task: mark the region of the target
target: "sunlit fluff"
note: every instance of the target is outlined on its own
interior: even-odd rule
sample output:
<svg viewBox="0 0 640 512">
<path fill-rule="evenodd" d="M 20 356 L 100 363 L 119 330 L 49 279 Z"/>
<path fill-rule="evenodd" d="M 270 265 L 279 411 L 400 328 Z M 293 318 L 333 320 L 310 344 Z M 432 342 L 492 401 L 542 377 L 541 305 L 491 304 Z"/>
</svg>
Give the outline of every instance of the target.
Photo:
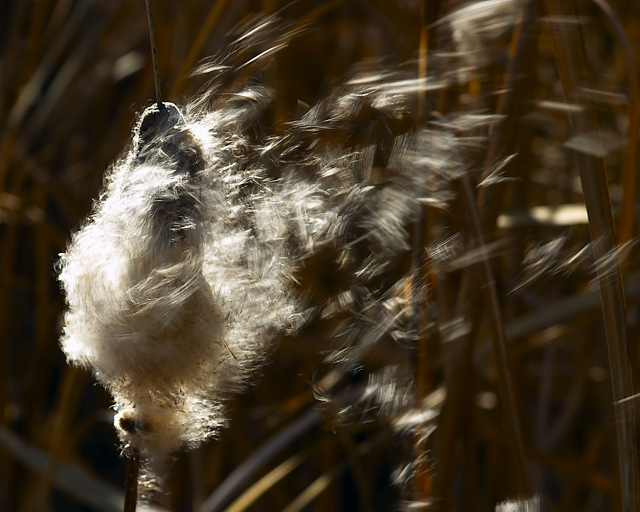
<svg viewBox="0 0 640 512">
<path fill-rule="evenodd" d="M 231 156 L 243 142 L 240 137 L 230 138 L 215 132 L 210 119 L 162 127 L 150 141 L 144 141 L 142 122 L 137 126 L 132 150 L 110 170 L 101 196 L 88 223 L 75 235 L 61 259 L 61 279 L 68 301 L 62 347 L 71 362 L 93 369 L 99 381 L 111 390 L 115 400 L 116 428 L 125 445 L 139 449 L 147 459 L 159 461 L 182 446 L 194 446 L 223 426 L 222 402 L 230 392 L 237 391 L 263 360 L 274 334 L 292 327 L 296 320 L 293 305 L 288 293 L 288 261 L 282 255 L 283 237 L 259 230 L 251 232 L 246 219 L 268 206 L 264 193 L 250 203 L 232 199 L 239 193 L 239 182 L 253 180 L 251 172 L 243 173 Z M 161 115 L 153 105 L 143 116 L 153 126 Z"/>
</svg>

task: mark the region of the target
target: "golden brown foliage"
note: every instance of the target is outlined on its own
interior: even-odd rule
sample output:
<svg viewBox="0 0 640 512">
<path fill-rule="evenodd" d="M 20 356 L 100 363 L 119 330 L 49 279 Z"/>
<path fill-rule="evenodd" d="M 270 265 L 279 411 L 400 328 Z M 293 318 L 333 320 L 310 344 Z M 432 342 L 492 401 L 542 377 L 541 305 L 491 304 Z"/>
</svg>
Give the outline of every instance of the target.
<svg viewBox="0 0 640 512">
<path fill-rule="evenodd" d="M 369 414 L 337 419 L 332 408 L 314 409 L 315 397 L 373 383 L 366 371 L 336 378 L 322 362 L 331 345 L 317 322 L 281 342 L 257 385 L 233 402 L 230 427 L 215 441 L 177 457 L 165 494 L 158 496 L 158 506 L 171 510 L 390 510 L 402 503 L 433 501 L 435 510 L 488 511 L 509 498 L 539 494 L 551 510 L 621 510 L 620 476 L 636 465 L 632 435 L 623 444 L 619 465 L 617 437 L 627 435 L 625 414 L 633 418 L 633 399 L 611 405 L 631 392 L 623 370 L 627 322 L 631 371 L 638 369 L 640 277 L 635 243 L 638 98 L 636 73 L 640 32 L 640 7 L 633 1 L 580 1 L 578 18 L 556 12 L 556 2 L 518 2 L 516 22 L 485 41 L 482 34 L 459 43 L 465 50 L 452 74 L 481 60 L 483 73 L 416 97 L 416 123 L 437 122 L 438 116 L 460 112 L 461 129 L 478 135 L 478 144 L 465 148 L 464 165 L 475 172 L 458 182 L 453 205 L 445 211 L 425 206 L 421 221 L 411 229 L 416 258 L 398 262 L 406 272 L 414 268 L 423 287 L 409 281 L 395 293 L 406 298 L 416 289 L 428 291 L 415 299 L 415 326 L 421 337 L 415 349 L 413 399 L 426 411 L 442 407 L 435 432 L 425 440 L 396 432 L 425 418 Z M 0 510 L 121 510 L 126 461 L 119 457 L 109 396 L 86 374 L 67 365 L 58 346 L 63 300 L 52 269 L 70 234 L 90 211 L 104 172 L 128 142 L 136 115 L 155 98 L 144 1 L 12 1 L 0 6 Z M 261 69 L 250 69 L 219 87 L 232 90 L 242 80 L 257 80 L 273 89 L 277 98 L 267 120 L 279 131 L 375 59 L 394 69 L 407 62 L 417 75 L 431 76 L 430 57 L 442 44 L 433 25 L 463 5 L 453 0 L 354 0 L 311 2 L 230 0 L 178 2 L 152 1 L 164 100 L 184 104 L 204 85 L 204 78 L 187 76 L 202 58 L 222 52 L 258 14 L 275 14 L 292 26 L 308 24 L 308 28 Z M 340 287 L 326 278 L 326 260 L 309 261 L 299 278 L 316 301 L 328 299 Z M 378 369 L 398 364 L 393 350 L 368 354 L 368 368 Z M 471 113 L 500 115 L 491 127 L 474 128 Z M 605 224 L 589 225 L 583 203 Z M 598 290 L 611 297 L 605 321 Z M 606 224 L 606 211 L 613 210 L 617 232 Z M 599 181 L 586 186 L 583 179 L 599 172 Z M 614 369 L 612 390 L 608 349 L 612 349 Z M 626 292 L 626 312 L 621 301 L 621 282 Z M 623 256 L 620 281 L 616 254 Z"/>
</svg>

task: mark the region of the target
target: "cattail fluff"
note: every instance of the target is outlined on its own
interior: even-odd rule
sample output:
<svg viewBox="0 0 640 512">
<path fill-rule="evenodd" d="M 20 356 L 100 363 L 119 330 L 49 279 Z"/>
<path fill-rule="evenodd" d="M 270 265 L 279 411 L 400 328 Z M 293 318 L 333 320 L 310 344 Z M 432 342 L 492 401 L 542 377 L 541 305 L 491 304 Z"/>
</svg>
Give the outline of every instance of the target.
<svg viewBox="0 0 640 512">
<path fill-rule="evenodd" d="M 542 506 L 540 498 L 536 496 L 536 497 L 528 499 L 513 500 L 499 504 L 496 508 L 496 512 L 541 512 Z"/>
<path fill-rule="evenodd" d="M 478 138 L 465 139 L 465 129 L 489 125 L 495 118 L 483 114 L 443 117 L 418 130 L 410 112 L 420 91 L 434 91 L 460 76 L 445 76 L 449 64 L 442 62 L 442 72 L 426 79 L 387 70 L 380 62 L 375 71 L 357 76 L 290 125 L 284 135 L 266 136 L 253 129 L 273 98 L 270 89 L 247 85 L 238 92 L 221 94 L 213 87 L 183 109 L 167 102 L 146 108 L 134 129 L 131 148 L 108 172 L 102 193 L 85 225 L 75 234 L 60 261 L 60 280 L 68 298 L 61 346 L 71 363 L 90 369 L 115 398 L 115 427 L 125 449 L 138 449 L 156 474 L 176 449 L 193 447 L 215 434 L 225 423 L 224 400 L 242 388 L 265 360 L 276 335 L 297 330 L 311 315 L 329 320 L 337 344 L 326 361 L 351 369 L 361 366 L 369 353 L 386 343 L 396 347 L 397 363 L 372 374 L 360 400 L 344 405 L 344 415 L 359 402 L 376 403 L 378 412 L 397 416 L 398 429 L 432 429 L 433 415 L 413 411 L 411 361 L 413 357 L 409 260 L 412 250 L 408 227 L 417 220 L 422 204 L 446 208 L 453 195 L 450 183 L 464 171 L 460 149 Z M 319 294 L 299 281 L 316 258 L 330 263 L 337 284 Z M 262 43 L 276 23 L 269 19 L 250 34 Z M 204 72 L 226 73 L 234 66 L 216 61 L 203 66 Z M 455 27 L 458 38 L 474 28 L 468 14 Z M 433 61 L 458 58 L 453 50 Z"/>
<path fill-rule="evenodd" d="M 261 363 L 274 333 L 291 327 L 295 320 L 292 303 L 287 294 L 287 262 L 281 255 L 279 238 L 261 245 L 245 219 L 257 213 L 250 202 L 227 203 L 231 196 L 241 194 L 242 186 L 250 186 L 254 176 L 237 168 L 235 154 L 242 149 L 242 139 L 210 133 L 211 119 L 188 124 L 175 105 L 150 106 L 142 115 L 136 128 L 131 151 L 111 169 L 103 192 L 88 223 L 75 236 L 61 260 L 61 278 L 68 302 L 62 346 L 71 362 L 93 369 L 99 381 L 113 392 L 117 414 L 114 424 L 125 446 L 138 448 L 149 461 L 160 461 L 182 446 L 194 446 L 223 426 L 222 401 L 227 394 L 241 388 L 249 372 Z"/>
</svg>

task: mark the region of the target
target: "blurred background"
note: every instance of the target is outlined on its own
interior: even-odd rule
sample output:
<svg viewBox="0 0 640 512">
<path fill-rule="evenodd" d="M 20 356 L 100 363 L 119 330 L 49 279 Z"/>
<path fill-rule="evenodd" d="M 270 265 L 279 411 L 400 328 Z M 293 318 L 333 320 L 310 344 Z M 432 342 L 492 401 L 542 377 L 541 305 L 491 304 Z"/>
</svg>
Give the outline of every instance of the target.
<svg viewBox="0 0 640 512">
<path fill-rule="evenodd" d="M 154 506 L 176 511 L 394 510 L 410 500 L 433 500 L 432 510 L 491 511 L 501 500 L 539 494 L 550 511 L 611 511 L 619 505 L 618 469 L 609 362 L 580 178 L 573 150 L 605 160 L 623 262 L 632 369 L 638 370 L 640 276 L 634 239 L 638 124 L 637 66 L 640 31 L 640 6 L 637 2 L 577 0 L 587 53 L 574 56 L 588 83 L 577 95 L 596 112 L 601 148 L 589 136 L 573 137 L 568 115 L 582 106 L 565 104 L 547 15 L 540 1 L 518 6 L 514 27 L 501 31 L 486 50 L 483 75 L 427 96 L 425 111 L 501 113 L 502 125 L 481 142 L 468 163 L 482 171 L 484 162 L 516 154 L 500 171 L 505 179 L 480 200 L 508 349 L 508 364 L 530 481 L 524 488 L 519 480 L 499 398 L 500 376 L 493 359 L 481 300 L 464 306 L 461 317 L 478 318 L 473 329 L 450 343 L 426 330 L 417 355 L 416 394 L 441 412 L 435 432 L 425 442 L 394 434 L 390 419 L 368 415 L 336 423 L 330 409 L 314 410 L 314 391 L 323 362 L 323 344 L 310 328 L 294 339 L 283 339 L 257 385 L 231 403 L 231 425 L 216 441 L 176 458 L 172 473 Z M 54 265 L 70 234 L 89 213 L 107 167 L 126 147 L 138 113 L 155 98 L 145 5 L 142 0 L 4 0 L 0 10 L 0 511 L 120 511 L 126 462 L 120 457 L 109 396 L 88 373 L 68 367 L 58 345 L 64 301 L 55 278 Z M 188 76 L 202 58 L 222 52 L 234 38 L 234 28 L 262 14 L 275 14 L 287 23 L 308 24 L 308 29 L 260 70 L 259 79 L 277 92 L 272 117 L 275 131 L 299 115 L 301 105 L 312 105 L 353 75 L 358 63 L 379 57 L 391 67 L 411 62 L 420 74 L 421 51 L 437 51 L 441 42 L 428 27 L 464 4 L 454 0 L 342 0 L 292 3 L 282 0 L 152 0 L 163 100 L 183 104 L 203 86 L 204 78 Z M 444 275 L 431 276 L 426 260 L 424 273 L 435 289 L 426 305 L 438 331 L 456 329 L 461 290 L 480 290 L 477 278 L 465 285 L 468 262 L 450 266 Z M 460 233 L 447 247 L 465 252 L 464 204 L 456 200 L 451 212 L 431 213 L 427 224 L 439 233 Z M 398 474 L 408 458 L 420 459 L 409 476 Z M 414 444 L 428 457 L 426 462 L 416 455 Z"/>
</svg>

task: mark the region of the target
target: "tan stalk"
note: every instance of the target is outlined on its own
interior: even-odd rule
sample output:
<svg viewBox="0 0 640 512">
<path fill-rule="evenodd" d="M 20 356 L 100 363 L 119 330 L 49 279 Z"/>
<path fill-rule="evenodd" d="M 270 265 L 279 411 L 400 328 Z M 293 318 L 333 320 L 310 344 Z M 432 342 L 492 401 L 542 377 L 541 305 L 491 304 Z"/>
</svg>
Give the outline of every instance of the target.
<svg viewBox="0 0 640 512">
<path fill-rule="evenodd" d="M 636 461 L 635 414 L 633 400 L 628 404 L 619 401 L 633 395 L 633 388 L 628 345 L 625 300 L 606 171 L 603 160 L 577 151 L 575 156 L 580 174 L 585 202 L 587 209 L 597 276 L 600 289 L 610 363 L 617 437 L 620 479 L 621 507 L 624 512 L 637 511 L 638 489 Z M 578 104 L 586 70 L 586 56 L 579 23 L 552 22 L 551 26 L 556 62 L 566 101 L 570 104 Z M 599 132 L 594 110 L 586 104 L 584 109 L 569 112 L 569 120 L 574 137 Z M 546 15 L 553 19 L 563 20 L 567 16 L 576 16 L 576 6 L 572 0 L 545 0 Z M 615 265 L 606 264 L 612 257 Z"/>
</svg>

